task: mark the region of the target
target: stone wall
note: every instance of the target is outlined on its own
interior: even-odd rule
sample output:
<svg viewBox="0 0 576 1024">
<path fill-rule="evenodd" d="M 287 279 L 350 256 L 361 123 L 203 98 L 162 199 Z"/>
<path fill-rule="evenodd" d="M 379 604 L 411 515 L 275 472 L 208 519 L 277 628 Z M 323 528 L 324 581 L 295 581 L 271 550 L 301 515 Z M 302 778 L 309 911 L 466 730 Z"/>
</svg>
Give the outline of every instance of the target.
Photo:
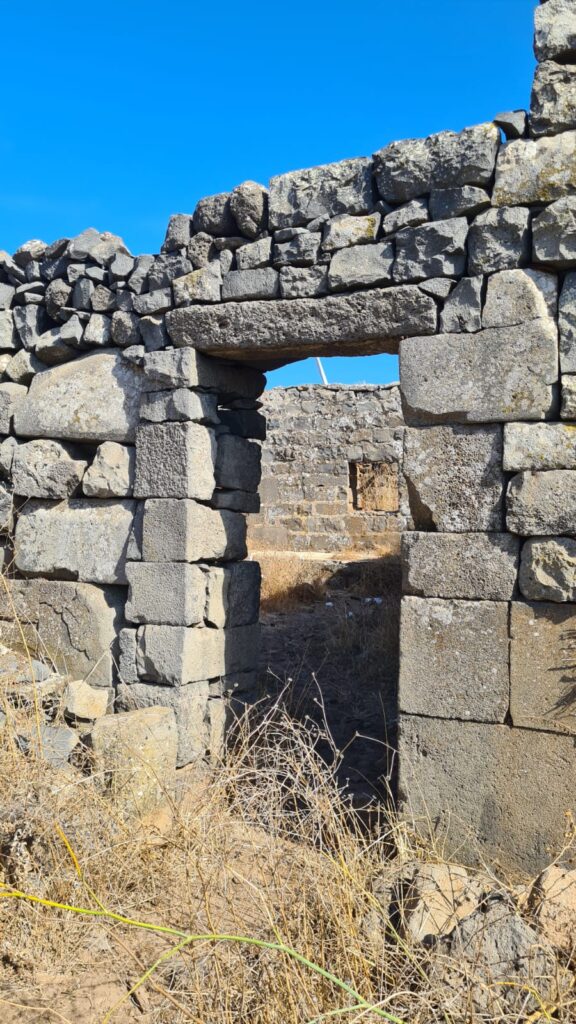
<svg viewBox="0 0 576 1024">
<path fill-rule="evenodd" d="M 406 540 L 400 683 L 400 789 L 403 805 L 428 827 L 450 823 L 451 841 L 463 854 L 469 831 L 491 857 L 532 870 L 562 846 L 566 812 L 574 810 L 576 774 L 573 649 L 576 626 L 576 430 L 576 0 L 545 0 L 536 8 L 536 72 L 529 116 L 518 110 L 464 131 L 391 144 L 372 156 L 278 176 L 267 190 L 251 182 L 200 202 L 193 214 L 172 217 L 160 256 L 130 257 L 120 239 L 93 231 L 49 245 L 35 241 L 0 259 L 0 327 L 3 532 L 14 539 L 13 570 L 26 579 L 3 604 L 8 636 L 15 607 L 71 667 L 107 689 L 117 709 L 140 703 L 167 704 L 178 712 L 181 764 L 215 746 L 225 713 L 219 695 L 249 688 L 256 643 L 257 567 L 245 561 L 244 512 L 257 509 L 261 423 L 257 402 L 264 385 L 262 370 L 302 356 L 400 350 L 401 390 L 406 423 L 404 469 L 415 532 Z"/>
</svg>

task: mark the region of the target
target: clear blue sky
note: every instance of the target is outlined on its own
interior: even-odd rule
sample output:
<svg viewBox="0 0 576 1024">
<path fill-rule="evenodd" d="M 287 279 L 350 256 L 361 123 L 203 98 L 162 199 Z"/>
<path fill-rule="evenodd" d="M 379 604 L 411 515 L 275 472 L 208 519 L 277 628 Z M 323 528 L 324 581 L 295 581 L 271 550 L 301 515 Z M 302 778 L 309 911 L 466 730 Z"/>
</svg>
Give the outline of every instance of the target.
<svg viewBox="0 0 576 1024">
<path fill-rule="evenodd" d="M 5 86 L 0 115 L 0 247 L 11 251 L 33 236 L 49 241 L 93 226 L 120 234 L 134 252 L 158 251 L 171 212 L 191 212 L 201 195 L 228 190 L 246 178 L 264 182 L 277 173 L 373 152 L 390 141 L 489 120 L 500 110 L 528 106 L 533 69 L 532 20 L 536 0 L 382 0 L 361 4 L 345 0 L 293 0 L 283 3 L 177 0 L 81 4 L 67 0 L 30 0 L 21 6 L 2 0 L 2 73 Z M 379 357 L 325 360 L 330 380 L 384 382 L 398 375 L 393 358 Z M 271 374 L 271 383 L 317 382 L 315 362 L 308 360 Z"/>
</svg>

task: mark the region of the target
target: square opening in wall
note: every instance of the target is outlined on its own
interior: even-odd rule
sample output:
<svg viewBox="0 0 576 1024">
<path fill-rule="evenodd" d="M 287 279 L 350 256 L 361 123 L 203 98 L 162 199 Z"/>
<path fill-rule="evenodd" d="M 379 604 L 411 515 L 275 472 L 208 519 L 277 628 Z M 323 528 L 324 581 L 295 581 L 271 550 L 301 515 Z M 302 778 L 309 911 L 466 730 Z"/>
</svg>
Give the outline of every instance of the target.
<svg viewBox="0 0 576 1024">
<path fill-rule="evenodd" d="M 399 480 L 398 467 L 395 463 L 377 462 L 351 462 L 349 466 L 349 483 L 353 509 L 368 512 L 397 512 L 399 508 Z"/>
</svg>

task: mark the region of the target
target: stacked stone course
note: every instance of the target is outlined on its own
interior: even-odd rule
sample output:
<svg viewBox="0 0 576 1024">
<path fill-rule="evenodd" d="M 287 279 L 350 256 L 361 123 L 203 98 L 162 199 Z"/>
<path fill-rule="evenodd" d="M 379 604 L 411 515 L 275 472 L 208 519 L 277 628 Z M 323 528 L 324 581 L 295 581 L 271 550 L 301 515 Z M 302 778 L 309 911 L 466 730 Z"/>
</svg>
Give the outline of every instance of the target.
<svg viewBox="0 0 576 1024">
<path fill-rule="evenodd" d="M 405 807 L 439 825 L 449 819 L 456 843 L 466 839 L 465 823 L 491 856 L 532 869 L 562 844 L 563 812 L 573 809 L 576 778 L 572 650 L 576 618 L 574 599 L 576 356 L 576 0 L 545 0 L 536 8 L 536 71 L 529 113 L 514 110 L 480 126 L 392 144 L 368 157 L 274 177 L 268 190 L 251 182 L 201 201 L 193 214 L 172 217 L 160 255 L 132 258 L 119 238 L 92 230 L 49 246 L 35 240 L 0 258 L 0 405 L 3 532 L 14 535 L 14 569 L 28 579 L 13 586 L 14 602 L 52 645 L 63 649 L 73 669 L 114 692 L 117 708 L 164 702 L 177 710 L 181 764 L 214 745 L 224 719 L 221 694 L 248 691 L 255 655 L 257 570 L 245 566 L 244 513 L 257 508 L 262 370 L 308 355 L 400 351 L 402 401 L 406 423 L 404 463 L 414 535 L 406 539 L 400 694 L 400 789 Z"/>
</svg>

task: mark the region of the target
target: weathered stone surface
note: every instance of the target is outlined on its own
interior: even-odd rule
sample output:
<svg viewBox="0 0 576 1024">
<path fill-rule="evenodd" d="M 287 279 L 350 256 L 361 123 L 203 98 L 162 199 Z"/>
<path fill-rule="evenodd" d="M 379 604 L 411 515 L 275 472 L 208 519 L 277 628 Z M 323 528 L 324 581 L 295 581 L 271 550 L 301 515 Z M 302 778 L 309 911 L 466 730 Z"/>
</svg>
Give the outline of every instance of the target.
<svg viewBox="0 0 576 1024">
<path fill-rule="evenodd" d="M 206 603 L 206 576 L 199 567 L 184 562 L 174 563 L 158 563 L 128 562 L 126 568 L 129 590 L 125 613 L 128 622 L 190 626 L 203 622 Z"/>
<path fill-rule="evenodd" d="M 13 314 L 11 310 L 7 309 L 5 310 L 0 310 L 0 348 L 6 351 L 6 349 L 15 351 L 19 347 L 17 334 L 14 327 Z"/>
<path fill-rule="evenodd" d="M 215 467 L 215 480 L 218 487 L 241 490 L 251 492 L 257 491 L 261 475 L 261 450 L 260 446 L 242 437 L 231 434 L 221 434 L 218 439 Z"/>
<path fill-rule="evenodd" d="M 576 191 L 576 131 L 536 140 L 519 140 L 510 142 L 501 148 L 497 163 L 493 202 L 497 206 L 511 206 L 522 203 L 550 202 Z"/>
<path fill-rule="evenodd" d="M 458 134 L 447 131 L 436 134 L 424 139 L 411 139 L 393 143 L 375 154 L 375 174 L 379 192 L 383 199 L 390 202 L 402 202 L 422 195 L 436 189 L 445 189 L 469 184 L 481 186 L 490 185 L 499 147 L 499 132 L 495 125 L 487 123 L 468 128 Z"/>
<path fill-rule="evenodd" d="M 522 266 L 530 262 L 530 215 L 528 210 L 523 208 L 491 210 L 481 214 L 474 220 L 468 235 L 468 271 L 472 276 Z"/>
<path fill-rule="evenodd" d="M 10 378 L 13 382 L 23 384 L 29 384 L 32 380 L 35 374 L 44 370 L 45 366 L 33 353 L 24 349 L 20 349 L 11 359 L 5 370 L 5 375 Z"/>
<path fill-rule="evenodd" d="M 222 299 L 227 300 L 273 299 L 279 295 L 279 275 L 277 271 L 271 268 L 256 269 L 231 271 L 223 276 Z"/>
<path fill-rule="evenodd" d="M 376 241 L 381 220 L 381 216 L 378 212 L 363 216 L 352 216 L 345 214 L 339 216 L 328 222 L 325 226 L 322 238 L 322 247 L 323 251 L 331 252 L 343 248 L 355 245 L 368 243 Z"/>
<path fill-rule="evenodd" d="M 561 377 L 561 418 L 567 420 L 576 420 L 576 375 L 572 375 L 568 374 Z"/>
<path fill-rule="evenodd" d="M 207 681 L 201 681 L 189 686 L 173 687 L 156 685 L 149 682 L 137 682 L 132 685 L 119 685 L 117 704 L 121 710 L 131 711 L 141 708 L 161 706 L 171 708 L 175 715 L 178 737 L 177 767 L 182 767 L 206 756 L 210 749 L 210 714 L 209 685 Z"/>
<path fill-rule="evenodd" d="M 69 241 L 67 248 L 67 254 L 70 259 L 79 261 L 90 260 L 100 265 L 108 265 L 118 253 L 130 255 L 121 238 L 109 232 L 99 233 L 95 228 L 89 228 Z"/>
<path fill-rule="evenodd" d="M 35 586 L 35 592 L 26 591 L 25 603 L 30 606 L 30 595 L 37 602 L 38 634 L 42 639 L 42 652 L 50 659 L 61 674 L 84 679 L 91 685 L 108 688 L 112 686 L 114 675 L 113 655 L 117 628 L 125 593 L 121 588 L 92 586 L 86 583 L 29 581 L 28 586 Z"/>
<path fill-rule="evenodd" d="M 518 110 L 501 112 L 493 119 L 495 124 L 502 129 L 507 140 L 517 139 L 522 137 L 526 134 L 527 120 L 527 112 L 523 109 Z"/>
<path fill-rule="evenodd" d="M 88 464 L 83 454 L 76 449 L 55 441 L 38 439 L 21 444 L 14 449 L 11 471 L 13 485 L 15 493 L 22 496 L 41 498 L 67 498 L 78 490 Z"/>
<path fill-rule="evenodd" d="M 429 338 L 409 338 L 400 343 L 400 362 L 405 417 L 409 423 L 454 422 L 480 422 L 545 419 L 554 408 L 553 384 L 557 381 L 557 329 L 554 319 L 545 318 L 514 328 L 489 328 L 475 334 L 447 334 Z"/>
<path fill-rule="evenodd" d="M 559 301 L 560 362 L 562 373 L 576 373 L 576 272 L 566 274 Z"/>
<path fill-rule="evenodd" d="M 415 596 L 488 601 L 506 601 L 511 599 L 514 593 L 519 561 L 519 540 L 505 533 L 454 533 L 406 532 L 402 538 L 403 593 Z"/>
<path fill-rule="evenodd" d="M 568 196 L 553 203 L 540 213 L 533 221 L 533 251 L 535 261 L 561 268 L 572 266 L 576 261 L 576 196 Z"/>
<path fill-rule="evenodd" d="M 220 398 L 227 401 L 239 398 L 257 398 L 265 388 L 265 376 L 256 370 L 228 364 L 220 360 L 208 358 L 191 348 L 183 350 L 168 350 L 160 352 L 142 353 L 136 359 L 136 363 L 142 367 L 145 379 L 145 391 L 160 391 L 166 388 L 198 388 L 202 390 L 217 392 Z"/>
<path fill-rule="evenodd" d="M 342 213 L 349 214 L 365 214 L 373 208 L 372 169 L 371 159 L 354 159 L 289 173 L 272 178 L 270 182 L 269 209 L 270 228 L 274 229 L 305 225 L 316 218 L 330 218 Z"/>
<path fill-rule="evenodd" d="M 564 61 L 576 61 L 576 29 L 575 18 L 576 14 L 574 0 L 547 0 L 535 11 L 535 31 L 534 48 L 537 59 L 541 61 L 552 59 L 560 59 Z"/>
<path fill-rule="evenodd" d="M 547 536 L 551 535 L 576 534 L 576 470 L 551 470 L 543 472 L 524 471 L 513 477 L 509 484 L 507 498 L 507 527 L 509 531 L 525 536 L 538 535 Z"/>
<path fill-rule="evenodd" d="M 530 269 L 524 270 L 517 269 L 502 271 L 488 277 L 482 321 L 484 327 L 500 327 L 518 325 L 530 320 L 551 316 L 556 317 L 558 302 L 558 280 L 555 274 Z"/>
<path fill-rule="evenodd" d="M 504 722 L 509 706 L 508 640 L 508 606 L 506 602 L 441 600 L 437 598 L 423 599 L 409 596 L 402 599 L 400 647 L 399 709 L 405 713 L 473 721 Z"/>
<path fill-rule="evenodd" d="M 410 879 L 402 886 L 397 899 L 392 905 L 395 913 L 399 916 L 401 934 L 413 942 L 430 944 L 430 940 L 439 936 L 450 934 L 459 921 L 469 916 L 478 906 L 486 885 L 482 880 L 471 876 L 460 864 L 432 863 L 417 863 Z"/>
<path fill-rule="evenodd" d="M 243 515 L 230 511 L 217 511 L 191 500 L 149 499 L 145 505 L 143 528 L 143 560 L 149 562 L 159 562 L 227 560 L 243 559 L 246 555 L 246 522 Z"/>
<path fill-rule="evenodd" d="M 236 252 L 236 264 L 238 270 L 248 270 L 261 268 L 270 264 L 272 257 L 272 239 L 267 237 L 240 247 Z"/>
<path fill-rule="evenodd" d="M 70 756 L 80 741 L 79 733 L 65 725 L 41 722 L 39 728 L 39 735 L 32 735 L 32 747 L 36 749 L 39 757 L 55 768 L 63 769 L 68 766 Z"/>
<path fill-rule="evenodd" d="M 170 792 L 174 782 L 173 776 L 176 766 L 178 741 L 175 716 L 172 709 L 163 707 L 148 707 L 98 719 L 90 735 L 94 761 L 94 774 L 107 794 L 120 806 L 124 813 L 136 819 L 150 812 L 162 802 Z"/>
<path fill-rule="evenodd" d="M 13 497 L 12 490 L 5 484 L 0 482 L 0 533 L 11 533 L 13 528 Z"/>
<path fill-rule="evenodd" d="M 406 430 L 405 437 L 404 472 L 408 484 L 411 510 L 416 530 L 464 533 L 483 531 L 499 531 L 503 530 L 504 480 L 502 469 L 502 428 L 498 426 L 475 427 L 455 426 L 437 426 Z"/>
<path fill-rule="evenodd" d="M 170 217 L 164 241 L 162 247 L 162 252 L 168 252 L 176 250 L 180 248 L 185 248 L 190 240 L 192 223 L 192 216 L 181 214 L 175 214 Z"/>
<path fill-rule="evenodd" d="M 90 721 L 101 717 L 106 714 L 110 698 L 110 692 L 104 688 L 98 688 L 90 685 L 83 680 L 74 680 L 67 683 L 63 696 L 63 706 L 66 714 L 72 718 Z"/>
<path fill-rule="evenodd" d="M 467 215 L 473 215 L 478 213 L 490 206 L 490 197 L 487 190 L 473 186 L 465 185 L 460 187 L 432 191 L 429 200 L 430 215 L 433 220 L 440 220 Z"/>
<path fill-rule="evenodd" d="M 0 383 L 0 434 L 9 434 L 11 430 L 14 413 L 15 411 L 25 398 L 28 392 L 28 388 L 24 385 L 13 383 Z"/>
<path fill-rule="evenodd" d="M 418 281 L 428 277 L 459 276 L 464 273 L 466 264 L 466 240 L 468 233 L 468 221 L 464 218 L 454 218 L 442 221 L 437 221 L 414 228 L 403 229 L 395 238 L 396 256 L 393 275 L 396 282 Z"/>
<path fill-rule="evenodd" d="M 230 209 L 230 193 L 221 193 L 202 198 L 198 203 L 193 214 L 193 227 L 195 232 L 203 232 L 213 236 L 232 236 L 236 234 L 236 225 Z"/>
<path fill-rule="evenodd" d="M 31 499 L 23 508 L 18 518 L 15 536 L 15 564 L 18 570 L 26 574 L 96 583 L 126 583 L 125 568 L 126 552 L 132 527 L 135 507 L 132 501 L 95 501 L 78 499 L 54 503 Z"/>
<path fill-rule="evenodd" d="M 15 293 L 15 289 L 13 285 L 4 282 L 0 282 L 0 310 L 5 311 L 9 310 Z M 0 318 L 0 325 L 3 321 L 3 318 Z M 10 316 L 10 324 L 12 323 L 12 319 Z"/>
<path fill-rule="evenodd" d="M 259 495 L 253 492 L 247 492 L 239 490 L 229 490 L 224 489 L 215 491 L 210 503 L 212 508 L 219 509 L 228 509 L 234 511 L 249 513 L 259 513 L 261 506 Z"/>
<path fill-rule="evenodd" d="M 137 431 L 134 494 L 138 497 L 166 497 L 210 499 L 214 489 L 214 471 L 216 455 L 216 445 L 213 432 L 203 426 L 190 422 L 160 424 L 152 423 L 141 424 Z"/>
<path fill-rule="evenodd" d="M 90 442 L 109 440 L 129 442 L 134 440 L 139 408 L 142 376 L 138 370 L 124 361 L 117 351 L 102 351 L 78 358 L 74 362 L 54 367 L 37 374 L 27 395 L 15 411 L 14 426 L 17 434 L 26 437 L 50 437 Z"/>
<path fill-rule="evenodd" d="M 557 64 L 551 61 L 546 61 L 537 67 L 534 80 L 531 99 L 530 126 L 531 134 L 535 136 L 549 135 L 576 128 L 576 66 Z"/>
<path fill-rule="evenodd" d="M 383 241 L 378 243 L 341 249 L 335 253 L 331 260 L 328 275 L 328 286 L 330 291 L 340 291 L 360 286 L 380 285 L 392 282 L 392 269 L 394 261 L 394 247 L 392 242 Z"/>
<path fill-rule="evenodd" d="M 121 497 L 127 497 L 133 494 L 135 466 L 135 451 L 133 447 L 121 445 L 116 442 L 105 442 L 98 447 L 93 461 L 83 478 L 82 487 L 85 496 L 102 498 Z"/>
<path fill-rule="evenodd" d="M 135 313 L 127 312 L 117 311 L 113 313 L 111 321 L 111 335 L 113 342 L 122 348 L 140 343 L 140 319 Z"/>
<path fill-rule="evenodd" d="M 186 306 L 196 302 L 205 303 L 220 302 L 222 287 L 222 273 L 220 264 L 215 262 L 204 268 L 198 269 L 173 281 L 173 287 L 174 301 L 177 306 Z M 163 308 L 170 309 L 170 303 Z"/>
<path fill-rule="evenodd" d="M 249 561 L 241 561 L 226 567 L 210 567 L 206 573 L 207 580 L 206 622 L 219 628 L 249 625 L 258 621 L 261 572 L 257 562 Z"/>
<path fill-rule="evenodd" d="M 217 411 L 217 397 L 213 395 L 194 392 L 185 388 L 177 388 L 173 390 L 152 392 L 143 395 L 140 408 L 140 418 L 152 422 L 177 421 L 189 421 L 214 425 L 219 422 Z"/>
<path fill-rule="evenodd" d="M 573 664 L 574 660 L 574 632 L 576 625 L 576 605 L 538 601 L 534 603 L 514 602 L 511 609 L 511 713 L 513 724 L 517 726 L 554 731 L 576 735 L 576 716 L 574 698 Z"/>
<path fill-rule="evenodd" d="M 303 267 L 313 265 L 318 259 L 321 241 L 321 236 L 319 232 L 313 232 L 300 228 L 295 230 L 292 238 L 279 243 L 275 242 L 273 246 L 273 262 L 275 267 L 281 267 L 286 265 L 299 266 Z"/>
<path fill-rule="evenodd" d="M 482 292 L 483 280 L 480 276 L 473 278 L 462 278 L 450 294 L 444 306 L 440 319 L 440 331 L 445 332 L 472 332 L 479 331 L 482 325 L 481 311 L 482 307 Z"/>
<path fill-rule="evenodd" d="M 83 335 L 83 341 L 86 347 L 94 346 L 97 347 L 105 347 L 111 343 L 111 317 L 101 314 L 95 313 L 91 315 Z"/>
<path fill-rule="evenodd" d="M 504 425 L 504 454 L 503 469 L 508 472 L 527 470 L 576 469 L 576 428 L 572 425 L 560 423 L 544 423 L 538 424 L 515 423 Z"/>
<path fill-rule="evenodd" d="M 415 199 L 393 210 L 382 218 L 382 231 L 384 235 L 394 234 L 401 229 L 408 227 L 414 227 L 429 221 L 428 201 L 421 198 Z"/>
<path fill-rule="evenodd" d="M 230 210 L 240 233 L 246 237 L 255 239 L 266 228 L 268 220 L 268 190 L 258 183 L 251 181 L 247 181 L 234 188 L 230 196 Z"/>
<path fill-rule="evenodd" d="M 324 265 L 305 268 L 283 267 L 280 272 L 280 294 L 283 299 L 320 296 L 326 294 L 328 290 L 328 268 Z"/>
<path fill-rule="evenodd" d="M 545 940 L 566 953 L 573 955 L 576 938 L 576 870 L 571 870 L 559 865 L 550 865 L 535 882 L 530 894 L 530 908 L 535 917 L 539 931 L 543 934 Z"/>
<path fill-rule="evenodd" d="M 576 540 L 572 538 L 555 537 L 548 539 L 529 539 L 523 547 L 519 583 L 522 595 L 531 601 L 576 602 Z"/>
<path fill-rule="evenodd" d="M 202 627 L 176 627 L 156 625 L 145 625 L 138 630 L 138 668 L 140 678 L 168 686 L 177 686 L 218 677 L 229 673 L 246 671 L 254 668 L 257 664 L 259 627 L 255 624 L 222 630 Z"/>
<path fill-rule="evenodd" d="M 172 308 L 172 291 L 170 287 L 165 287 L 144 293 L 135 295 L 133 299 L 133 307 L 135 312 L 142 316 L 152 315 L 160 313 Z"/>
<path fill-rule="evenodd" d="M 435 332 L 437 316 L 435 302 L 416 287 L 409 286 L 319 299 L 280 300 L 273 303 L 263 302 L 229 303 L 217 308 L 190 307 L 173 311 L 167 318 L 169 334 L 177 346 L 192 346 L 203 351 L 238 359 L 288 357 L 300 358 L 311 348 L 315 355 L 366 354 L 376 351 L 397 351 L 397 337 Z"/>
<path fill-rule="evenodd" d="M 402 715 L 400 727 L 399 790 L 403 813 L 429 837 L 431 820 L 445 857 L 455 853 L 459 860 L 478 861 L 480 849 L 483 862 L 496 862 L 504 869 L 531 874 L 543 868 L 565 846 L 565 812 L 576 810 L 576 767 L 573 737 L 510 728 L 505 725 L 491 725 Z M 538 771 L 528 770 L 529 765 L 538 765 Z"/>
</svg>

